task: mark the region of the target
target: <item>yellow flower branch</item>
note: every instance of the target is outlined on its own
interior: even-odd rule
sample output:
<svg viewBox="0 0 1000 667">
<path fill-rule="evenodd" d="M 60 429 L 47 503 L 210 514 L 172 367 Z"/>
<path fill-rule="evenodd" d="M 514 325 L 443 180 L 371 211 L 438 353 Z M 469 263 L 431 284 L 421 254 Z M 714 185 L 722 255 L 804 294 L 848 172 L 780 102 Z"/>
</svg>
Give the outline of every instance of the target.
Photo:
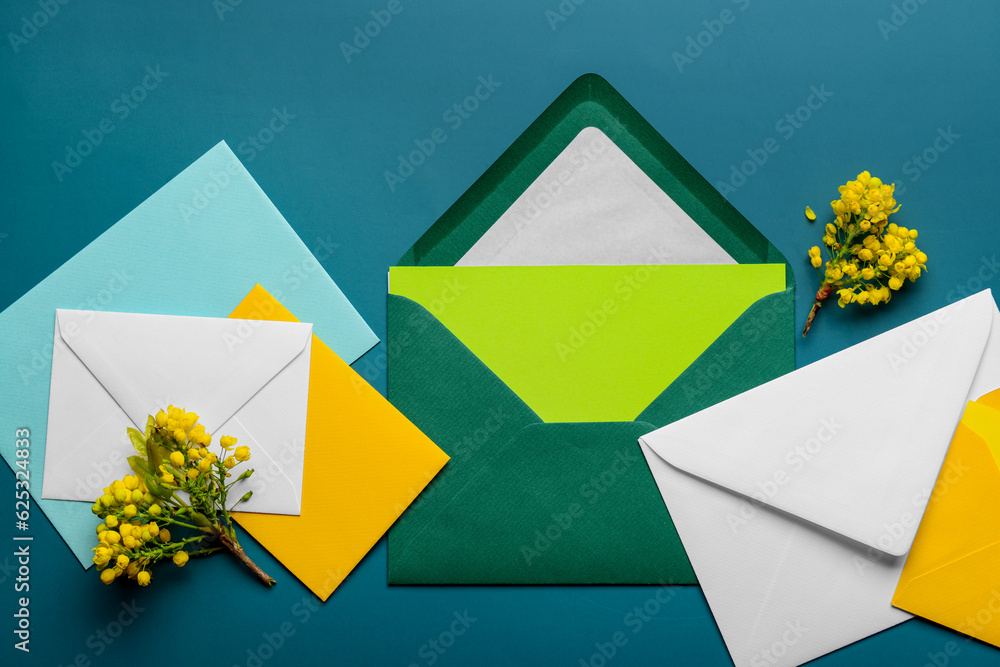
<svg viewBox="0 0 1000 667">
<path fill-rule="evenodd" d="M 866 171 L 839 188 L 840 198 L 830 203 L 836 220 L 825 225 L 822 241 L 829 259 L 824 262 L 820 246 L 809 249 L 810 264 L 817 269 L 821 282 L 802 332 L 806 336 L 821 305 L 835 290 L 838 295 L 838 303 L 842 308 L 851 303 L 877 305 L 889 302 L 893 293 L 901 288 L 905 280 L 915 281 L 926 268 L 927 255 L 916 247 L 917 231 L 888 222 L 889 216 L 900 209 L 894 197 L 894 185 L 887 185 Z"/>
<path fill-rule="evenodd" d="M 246 470 L 229 484 L 230 470 L 251 457 L 247 446 L 236 447 L 237 439 L 227 435 L 220 438 L 221 456 L 208 450 L 212 438 L 198 422 L 198 415 L 170 405 L 167 410 L 148 418 L 145 433 L 128 428 L 128 436 L 138 454 L 127 459 L 134 473 L 112 483 L 91 509 L 103 522 L 97 526 L 98 543 L 93 560 L 101 574 L 101 580 L 108 585 L 123 575 L 144 587 L 151 582 L 150 566 L 167 559 L 182 568 L 192 556 L 205 556 L 226 548 L 268 586 L 274 583 L 245 553 L 239 544 L 226 503 L 229 490 L 238 482 L 251 477 L 253 469 Z M 196 535 L 172 542 L 170 531 L 159 524 L 195 531 Z M 253 496 L 249 490 L 233 507 Z M 190 503 L 178 496 L 177 491 L 186 492 Z M 206 546 L 205 541 L 214 542 L 222 546 Z"/>
</svg>

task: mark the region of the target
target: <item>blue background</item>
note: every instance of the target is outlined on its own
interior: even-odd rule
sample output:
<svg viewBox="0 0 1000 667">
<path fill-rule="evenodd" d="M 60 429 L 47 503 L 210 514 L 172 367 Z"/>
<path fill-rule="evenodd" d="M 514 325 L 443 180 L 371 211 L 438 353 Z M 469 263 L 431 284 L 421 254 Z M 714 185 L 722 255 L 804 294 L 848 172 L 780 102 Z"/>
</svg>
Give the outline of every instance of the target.
<svg viewBox="0 0 1000 667">
<path fill-rule="evenodd" d="M 897 185 L 898 223 L 920 230 L 919 246 L 929 254 L 929 274 L 900 292 L 888 308 L 823 309 L 808 339 L 797 338 L 797 363 L 801 366 L 998 281 L 995 200 L 1000 6 L 988 0 L 818 3 L 709 0 L 682 3 L 583 1 L 465 3 L 441 0 L 401 0 L 399 13 L 349 59 L 341 47 L 390 3 L 385 0 L 265 3 L 260 0 L 195 0 L 183 3 L 7 0 L 0 9 L 0 119 L 3 128 L 0 170 L 0 309 L 6 307 L 223 138 L 381 338 L 385 337 L 385 271 L 578 75 L 599 72 L 713 184 L 730 183 L 725 195 L 789 258 L 798 279 L 797 320 L 801 326 L 818 280 L 804 258 L 822 232 L 802 216 L 808 203 L 825 219 L 838 185 L 865 169 Z M 223 556 L 163 571 L 149 589 L 99 585 L 93 572 L 84 573 L 40 512 L 32 514 L 31 654 L 13 650 L 13 520 L 0 520 L 1 663 L 12 664 L 293 664 L 604 664 L 598 649 L 622 631 L 626 639 L 609 664 L 728 664 L 728 655 L 698 587 L 676 588 L 671 597 L 648 587 L 387 587 L 384 539 L 324 605 L 249 538 L 247 551 L 281 583 L 266 591 Z M 916 619 L 823 658 L 816 664 L 974 664 L 998 661 L 997 650 Z M 383 174 L 439 127 L 448 137 L 406 181 L 390 189 Z M 115 127 L 78 166 L 58 177 L 52 164 L 108 118 Z M 491 75 L 500 85 L 458 128 L 444 121 L 443 113 Z M 142 83 L 148 65 L 168 74 L 124 117 L 117 99 Z M 813 86 L 832 95 L 790 134 L 780 120 L 806 103 Z M 744 182 L 729 180 L 733 172 L 772 136 L 780 147 Z M 380 390 L 385 390 L 384 342 L 354 366 Z M 246 142 L 267 127 L 278 108 L 295 117 L 260 150 Z M 891 388 L 859 375 L 858 387 L 871 392 L 874 410 L 892 407 Z M 449 636 L 454 619 L 466 613 L 476 620 L 459 636 Z M 626 624 L 626 613 L 646 605 L 648 622 Z M 48 1 L 51 18 L 37 14 L 38 30 L 25 27 Z M 14 477 L 3 467 L 0 483 L 13 490 Z M 912 158 L 925 154 L 933 163 L 918 167 Z"/>
</svg>

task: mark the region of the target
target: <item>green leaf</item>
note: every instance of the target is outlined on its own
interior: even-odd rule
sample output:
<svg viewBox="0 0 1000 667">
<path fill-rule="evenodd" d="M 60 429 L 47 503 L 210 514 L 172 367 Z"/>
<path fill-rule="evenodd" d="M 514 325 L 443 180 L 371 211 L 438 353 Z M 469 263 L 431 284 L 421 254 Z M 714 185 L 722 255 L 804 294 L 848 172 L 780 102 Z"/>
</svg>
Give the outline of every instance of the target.
<svg viewBox="0 0 1000 667">
<path fill-rule="evenodd" d="M 151 474 L 150 470 L 146 461 L 143 457 L 137 456 L 131 456 L 127 458 L 130 468 L 139 476 L 143 478 Z"/>
<path fill-rule="evenodd" d="M 158 498 L 166 500 L 170 498 L 173 494 L 173 489 L 166 486 L 161 483 L 156 476 L 150 473 L 144 476 L 144 481 L 151 494 Z"/>
<path fill-rule="evenodd" d="M 129 427 L 127 430 L 130 441 L 138 454 L 144 457 L 146 456 L 146 440 L 142 433 L 136 429 Z"/>
<path fill-rule="evenodd" d="M 153 436 L 146 441 L 146 454 L 150 469 L 154 472 L 158 472 L 163 462 L 164 455 L 160 451 L 165 449 L 160 445 L 158 436 L 157 438 L 155 432 Z"/>
<path fill-rule="evenodd" d="M 144 437 L 147 439 L 150 437 L 152 430 L 155 425 L 155 421 L 153 416 L 149 415 L 147 420 Z"/>
</svg>

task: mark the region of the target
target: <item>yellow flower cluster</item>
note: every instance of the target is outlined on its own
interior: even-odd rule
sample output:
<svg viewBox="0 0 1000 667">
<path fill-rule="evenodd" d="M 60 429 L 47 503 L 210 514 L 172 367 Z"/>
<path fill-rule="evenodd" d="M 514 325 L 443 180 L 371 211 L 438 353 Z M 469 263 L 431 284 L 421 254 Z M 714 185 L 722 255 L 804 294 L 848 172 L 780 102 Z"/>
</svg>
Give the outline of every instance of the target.
<svg viewBox="0 0 1000 667">
<path fill-rule="evenodd" d="M 199 424 L 199 416 L 193 412 L 187 412 L 170 404 L 166 412 L 160 409 L 155 418 L 156 425 L 167 430 L 179 444 L 183 444 L 188 442 L 201 447 L 207 447 L 211 442 L 211 435 L 206 433 L 203 425 Z"/>
<path fill-rule="evenodd" d="M 193 482 L 205 473 L 209 472 L 219 459 L 216 453 L 207 451 L 212 439 L 211 434 L 206 433 L 203 425 L 198 422 L 199 416 L 195 413 L 170 405 L 166 412 L 160 410 L 155 417 L 156 426 L 164 430 L 168 436 L 167 443 L 169 452 L 168 461 L 173 470 L 169 469 L 162 463 L 159 468 L 160 478 L 167 485 L 179 485 L 178 474 Z M 236 447 L 236 457 L 227 457 L 223 463 L 227 470 L 235 466 L 237 461 L 245 461 L 250 459 L 248 446 Z M 224 452 L 236 446 L 237 438 L 230 436 L 222 436 L 219 441 Z"/>
<path fill-rule="evenodd" d="M 123 479 L 114 481 L 94 504 L 92 511 L 105 519 L 97 526 L 98 546 L 93 549 L 95 553 L 93 561 L 101 573 L 101 580 L 108 585 L 123 574 L 143 586 L 148 585 L 152 577 L 145 568 L 150 562 L 149 553 L 154 546 L 168 543 L 171 537 L 168 530 L 159 528 L 155 520 L 150 519 L 160 516 L 162 509 L 149 492 L 142 480 L 132 475 L 126 475 Z"/>
<path fill-rule="evenodd" d="M 916 247 L 917 231 L 888 222 L 889 216 L 900 209 L 894 197 L 894 185 L 887 185 L 866 171 L 839 187 L 840 198 L 830 203 L 836 219 L 825 226 L 823 242 L 831 259 L 824 261 L 820 247 L 810 248 L 809 257 L 812 266 L 822 270 L 823 283 L 817 296 L 817 302 L 836 289 L 841 308 L 850 303 L 878 305 L 889 301 L 894 291 L 899 290 L 905 280 L 915 281 L 926 268 L 927 256 Z"/>
<path fill-rule="evenodd" d="M 241 554 L 226 501 L 232 486 L 252 476 L 253 470 L 247 470 L 231 483 L 226 481 L 233 466 L 250 458 L 249 447 L 237 445 L 236 437 L 221 436 L 219 453 L 207 451 L 212 440 L 196 414 L 171 405 L 148 418 L 145 433 L 133 428 L 126 429 L 137 455 L 128 457 L 129 465 L 135 474 L 113 482 L 94 503 L 92 510 L 103 521 L 97 528 L 98 544 L 93 558 L 103 582 L 109 584 L 124 575 L 144 587 L 151 582 L 150 567 L 158 561 L 169 559 L 182 568 L 191 556 L 204 556 L 225 548 L 237 555 L 269 586 L 274 581 Z M 172 542 L 167 526 L 194 533 L 189 537 L 182 534 Z M 247 491 L 236 504 L 250 499 L 253 491 Z"/>
</svg>

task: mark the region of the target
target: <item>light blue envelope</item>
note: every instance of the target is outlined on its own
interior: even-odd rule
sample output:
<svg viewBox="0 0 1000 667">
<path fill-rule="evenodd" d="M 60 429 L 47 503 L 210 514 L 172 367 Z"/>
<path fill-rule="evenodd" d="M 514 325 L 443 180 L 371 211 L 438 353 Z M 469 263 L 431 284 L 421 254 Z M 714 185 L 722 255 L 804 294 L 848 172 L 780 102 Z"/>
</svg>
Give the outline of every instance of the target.
<svg viewBox="0 0 1000 667">
<path fill-rule="evenodd" d="M 32 504 L 30 515 L 35 522 L 39 506 L 85 568 L 90 565 L 97 523 L 88 503 L 41 499 L 47 413 L 56 308 L 217 317 L 227 317 L 258 282 L 303 321 L 314 323 L 314 333 L 350 364 L 379 342 L 375 335 L 224 142 L 220 143 L 0 314 L 0 453 L 21 480 L 28 469 Z M 110 470 L 132 452 L 124 436 L 121 442 L 109 443 L 109 458 L 92 462 L 92 469 L 79 470 L 81 484 L 95 489 L 94 498 L 112 481 Z M 17 466 L 15 433 L 19 428 L 30 431 L 28 465 Z M 163 359 L 163 363 L 181 366 L 179 360 Z M 194 382 L 198 381 L 197 369 L 188 369 Z"/>
</svg>

